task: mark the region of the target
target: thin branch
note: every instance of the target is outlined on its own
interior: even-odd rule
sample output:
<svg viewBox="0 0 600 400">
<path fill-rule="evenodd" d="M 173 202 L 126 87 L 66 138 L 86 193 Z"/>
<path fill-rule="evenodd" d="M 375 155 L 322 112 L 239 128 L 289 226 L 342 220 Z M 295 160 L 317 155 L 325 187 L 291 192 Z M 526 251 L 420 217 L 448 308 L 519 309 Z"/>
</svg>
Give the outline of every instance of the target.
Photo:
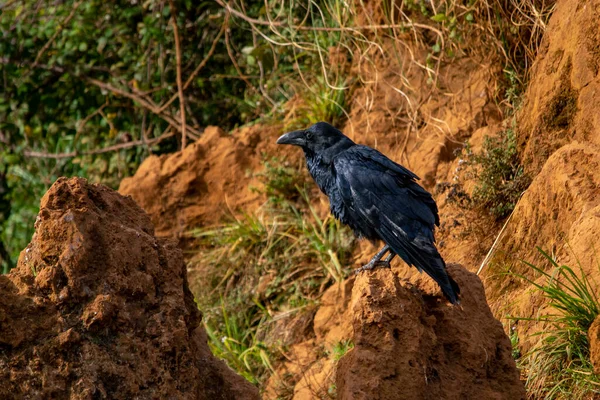
<svg viewBox="0 0 600 400">
<path fill-rule="evenodd" d="M 181 126 L 181 122 L 177 116 L 173 116 L 160 111 L 159 107 L 152 100 L 133 93 L 129 92 L 93 78 L 83 77 L 86 81 L 98 87 L 138 102 L 142 106 L 160 117 L 182 133 Z M 199 137 L 202 133 L 193 127 L 186 127 L 186 132 L 190 132 Z"/>
<path fill-rule="evenodd" d="M 13 5 L 17 0 L 11 0 L 6 3 L 2 5 L 0 5 L 0 10 L 7 8 Z"/>
<path fill-rule="evenodd" d="M 187 139 L 186 132 L 186 122 L 185 101 L 183 91 L 181 68 L 181 48 L 180 39 L 176 17 L 176 9 L 173 0 L 169 0 L 172 23 L 176 50 L 176 81 L 177 83 L 180 109 L 181 125 L 181 149 L 184 150 L 186 146 Z"/>
<path fill-rule="evenodd" d="M 230 45 L 229 33 L 227 29 L 225 32 L 225 42 L 228 55 L 237 72 L 240 77 L 246 84 L 249 87 L 258 93 L 259 92 L 249 80 L 245 78 L 245 76 L 243 73 L 236 60 Z"/>
<path fill-rule="evenodd" d="M 314 31 L 337 32 L 348 32 L 359 33 L 360 31 L 371 30 L 405 29 L 408 28 L 420 28 L 430 30 L 437 33 L 439 37 L 442 36 L 441 31 L 429 25 L 411 22 L 404 24 L 383 24 L 356 26 L 351 28 L 345 27 L 318 27 L 297 25 L 293 25 L 282 22 L 259 20 L 248 16 L 226 4 L 220 0 L 214 0 L 220 5 L 232 14 L 244 20 L 252 25 L 260 25 L 272 27 L 278 27 L 289 28 L 295 30 Z"/>
<path fill-rule="evenodd" d="M 195 77 L 200 71 L 207 63 L 214 53 L 219 40 L 227 28 L 227 22 L 229 17 L 228 13 L 225 21 L 223 24 L 221 29 L 216 37 L 212 43 L 211 47 L 208 52 L 204 58 L 190 75 L 183 86 L 183 90 L 187 89 Z M 159 111 L 162 112 L 179 96 L 175 93 L 165 104 L 161 105 Z"/>
<path fill-rule="evenodd" d="M 130 99 L 140 104 L 144 108 L 150 111 L 162 119 L 181 132 L 181 122 L 178 117 L 162 112 L 156 104 L 145 96 L 133 93 L 127 91 L 90 77 L 81 74 L 73 73 L 73 75 L 100 88 Z M 65 73 L 72 73 L 64 68 L 57 66 L 51 66 L 44 64 L 38 64 L 37 68 L 45 69 L 54 72 L 62 74 Z M 187 135 L 194 139 L 196 139 L 201 136 L 201 131 L 187 125 L 186 130 Z M 19 62 L 11 60 L 6 57 L 0 57 L 0 64 L 19 64 Z"/>
<path fill-rule="evenodd" d="M 138 140 L 114 145 L 95 150 L 80 152 L 76 151 L 65 153 L 53 153 L 25 150 L 22 154 L 26 157 L 52 159 L 57 159 L 72 158 L 83 155 L 95 155 L 125 149 L 142 145 L 152 145 L 157 144 L 166 139 L 174 135 L 174 133 L 168 131 L 156 138 L 148 141 Z"/>
<path fill-rule="evenodd" d="M 85 117 L 84 119 L 77 122 L 76 134 L 74 138 L 73 143 L 76 143 L 79 137 L 85 126 L 93 117 L 101 113 L 106 106 L 108 106 L 108 99 L 106 99 L 105 103 L 97 109 L 92 113 Z"/>
</svg>

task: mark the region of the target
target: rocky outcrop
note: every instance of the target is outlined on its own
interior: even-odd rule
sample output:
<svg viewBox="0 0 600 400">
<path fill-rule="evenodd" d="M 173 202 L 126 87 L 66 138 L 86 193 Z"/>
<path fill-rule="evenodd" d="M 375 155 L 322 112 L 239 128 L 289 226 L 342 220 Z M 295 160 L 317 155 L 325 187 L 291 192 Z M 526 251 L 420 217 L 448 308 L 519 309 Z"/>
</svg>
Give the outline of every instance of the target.
<svg viewBox="0 0 600 400">
<path fill-rule="evenodd" d="M 476 275 L 455 264 L 450 264 L 447 269 L 461 287 L 461 306 L 451 306 L 438 295 L 432 296 L 409 284 L 402 283 L 390 269 L 380 269 L 359 275 L 354 285 L 351 304 L 354 332 L 354 348 L 340 360 L 336 375 L 338 399 L 476 399 L 525 399 L 525 391 L 511 353 L 511 344 L 499 321 L 494 318 L 487 304 L 482 283 Z"/>
<path fill-rule="evenodd" d="M 215 127 L 207 127 L 200 139 L 187 147 L 183 151 L 159 156 L 153 155 L 147 158 L 140 166 L 133 177 L 125 178 L 120 185 L 119 192 L 125 195 L 130 195 L 151 217 L 158 237 L 180 237 L 194 227 L 222 222 L 223 217 L 239 209 L 249 210 L 257 207 L 265 201 L 264 197 L 251 188 L 261 185 L 254 172 L 261 170 L 261 162 L 265 156 L 266 149 L 270 149 L 269 154 L 283 156 L 280 149 L 274 150 L 276 138 L 282 133 L 282 126 L 257 126 L 240 130 L 235 136 L 225 133 L 222 129 Z"/>
<path fill-rule="evenodd" d="M 482 275 L 493 311 L 508 315 L 534 318 L 547 312 L 548 301 L 532 285 L 505 272 L 524 274 L 539 283 L 544 281 L 521 261 L 527 261 L 549 272 L 552 266 L 536 248 L 540 248 L 553 256 L 558 263 L 581 269 L 592 283 L 600 278 L 597 267 L 598 261 L 595 248 L 600 230 L 600 115 L 599 111 L 600 97 L 600 46 L 600 0 L 581 2 L 559 0 L 550 20 L 535 62 L 530 72 L 530 80 L 521 109 L 517 116 L 517 138 L 522 148 L 525 167 L 534 178 L 531 184 L 518 203 Z M 522 348 L 526 350 L 540 338 L 530 334 L 543 328 L 542 324 L 522 321 L 517 327 Z"/>
<path fill-rule="evenodd" d="M 588 339 L 590 347 L 590 359 L 592 364 L 594 368 L 594 373 L 600 375 L 600 317 L 596 317 L 594 321 L 588 331 Z"/>
<path fill-rule="evenodd" d="M 487 303 L 482 283 L 477 276 L 457 264 L 449 264 L 448 269 L 461 288 L 461 304 L 453 307 L 444 299 L 438 287 L 425 277 L 415 284 L 398 277 L 397 268 L 376 270 L 359 274 L 340 287 L 332 287 L 323 295 L 323 303 L 314 319 L 315 338 L 292 346 L 278 375 L 271 376 L 264 398 L 276 399 L 284 386 L 298 400 L 331 397 L 341 399 L 501 399 L 512 400 L 525 398 L 525 390 L 512 356 L 512 346 L 500 322 L 494 318 Z M 349 343 L 354 345 L 338 362 L 333 355 L 332 347 L 339 343 Z M 287 376 L 295 376 L 295 380 L 281 380 Z"/>
<path fill-rule="evenodd" d="M 258 399 L 258 392 L 254 387 L 212 356 L 206 342 L 206 336 L 200 324 L 202 317 L 187 286 L 186 270 L 181 253 L 172 243 L 156 239 L 150 218 L 134 202 L 103 186 L 88 184 L 85 180 L 60 178 L 43 197 L 33 240 L 21 254 L 17 267 L 8 275 L 0 276 L 0 399 L 156 399 Z"/>
<path fill-rule="evenodd" d="M 556 150 L 574 140 L 600 145 L 600 114 L 597 109 L 600 101 L 600 1 L 596 0 L 581 2 L 566 0 L 559 0 L 556 4 L 556 8 L 550 20 L 534 64 L 529 74 L 530 80 L 518 119 L 519 140 L 524 150 L 524 158 L 530 172 L 535 173 L 539 172 L 546 161 Z"/>
</svg>

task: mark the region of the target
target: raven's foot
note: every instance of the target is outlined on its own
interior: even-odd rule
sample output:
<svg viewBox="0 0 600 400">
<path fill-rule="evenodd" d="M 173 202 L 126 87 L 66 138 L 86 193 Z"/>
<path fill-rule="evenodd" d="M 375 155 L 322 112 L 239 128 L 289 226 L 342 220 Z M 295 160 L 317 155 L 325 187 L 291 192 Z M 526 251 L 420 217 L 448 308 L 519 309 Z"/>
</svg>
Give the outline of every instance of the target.
<svg viewBox="0 0 600 400">
<path fill-rule="evenodd" d="M 354 274 L 358 274 L 363 271 L 372 270 L 378 267 L 387 268 L 391 268 L 390 261 L 386 259 L 387 260 L 371 260 L 370 262 L 363 266 L 359 268 L 355 269 Z"/>
</svg>

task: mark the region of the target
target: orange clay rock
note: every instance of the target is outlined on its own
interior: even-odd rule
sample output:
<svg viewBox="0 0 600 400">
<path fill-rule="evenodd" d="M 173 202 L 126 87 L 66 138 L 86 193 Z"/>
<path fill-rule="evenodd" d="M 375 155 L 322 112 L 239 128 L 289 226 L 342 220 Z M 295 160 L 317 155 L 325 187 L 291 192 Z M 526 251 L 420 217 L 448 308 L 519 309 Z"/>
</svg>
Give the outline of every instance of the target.
<svg viewBox="0 0 600 400">
<path fill-rule="evenodd" d="M 588 331 L 588 337 L 590 348 L 590 358 L 591 362 L 594 367 L 594 371 L 596 374 L 600 374 L 600 317 L 596 317 L 594 321 Z"/>
<path fill-rule="evenodd" d="M 340 360 L 336 374 L 337 395 L 339 400 L 430 399 L 525 399 L 525 392 L 511 353 L 511 344 L 500 323 L 493 316 L 487 304 L 483 287 L 478 277 L 456 264 L 450 264 L 447 269 L 461 287 L 461 306 L 452 306 L 438 296 L 429 295 L 399 280 L 390 269 L 377 269 L 373 272 L 361 273 L 355 280 L 350 307 L 353 313 L 354 339 L 355 347 Z"/>
<path fill-rule="evenodd" d="M 257 125 L 252 127 L 244 128 L 229 134 L 217 127 L 207 127 L 200 139 L 186 147 L 183 151 L 159 156 L 153 155 L 147 158 L 140 166 L 133 177 L 123 179 L 119 188 L 120 193 L 131 196 L 151 217 L 158 237 L 180 237 L 193 228 L 222 222 L 223 218 L 240 209 L 248 212 L 257 208 L 266 199 L 254 189 L 261 185 L 255 171 L 260 171 L 263 159 L 274 155 L 286 160 L 300 160 L 300 151 L 287 157 L 289 149 L 277 148 L 275 141 L 284 129 L 280 126 Z"/>
<path fill-rule="evenodd" d="M 180 250 L 168 242 L 156 239 L 150 218 L 135 202 L 103 186 L 88 184 L 86 180 L 60 178 L 43 197 L 33 240 L 21 254 L 17 267 L 7 275 L 0 276 L 0 398 L 5 399 L 211 399 L 258 399 L 258 390 L 211 355 L 206 342 L 206 335 L 200 325 L 201 317 L 187 284 L 186 270 Z"/>
<path fill-rule="evenodd" d="M 523 156 L 527 169 L 534 174 L 541 170 L 546 160 L 559 148 L 573 141 L 593 143 L 600 146 L 600 114 L 597 107 L 600 102 L 600 32 L 599 26 L 600 10 L 600 0 L 581 1 L 559 0 L 548 24 L 535 61 L 528 74 L 531 78 L 524 97 L 524 102 L 518 115 L 518 139 L 523 150 Z"/>
</svg>

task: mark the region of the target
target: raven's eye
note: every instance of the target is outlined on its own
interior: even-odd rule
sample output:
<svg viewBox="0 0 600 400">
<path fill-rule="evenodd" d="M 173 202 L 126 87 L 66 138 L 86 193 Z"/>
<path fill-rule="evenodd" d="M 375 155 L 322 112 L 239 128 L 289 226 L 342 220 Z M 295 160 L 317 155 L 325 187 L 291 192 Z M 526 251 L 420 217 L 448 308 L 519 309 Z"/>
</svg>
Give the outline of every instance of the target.
<svg viewBox="0 0 600 400">
<path fill-rule="evenodd" d="M 307 140 L 311 140 L 313 136 L 313 133 L 309 131 L 306 134 L 306 138 Z"/>
</svg>

